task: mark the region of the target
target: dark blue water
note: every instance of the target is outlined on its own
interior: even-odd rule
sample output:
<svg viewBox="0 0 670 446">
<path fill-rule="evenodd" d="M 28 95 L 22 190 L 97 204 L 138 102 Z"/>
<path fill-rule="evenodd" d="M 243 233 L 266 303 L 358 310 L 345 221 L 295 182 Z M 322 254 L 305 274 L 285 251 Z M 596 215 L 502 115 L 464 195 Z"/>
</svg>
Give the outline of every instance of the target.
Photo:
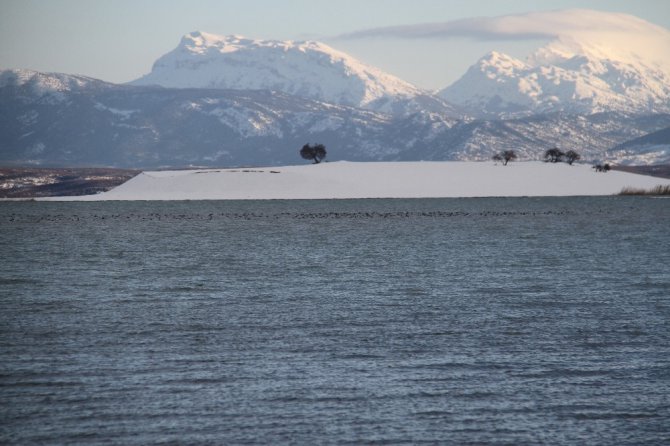
<svg viewBox="0 0 670 446">
<path fill-rule="evenodd" d="M 11 444 L 553 444 L 670 444 L 670 200 L 639 197 L 600 198 L 127 203 L 0 203 L 0 443 Z"/>
</svg>

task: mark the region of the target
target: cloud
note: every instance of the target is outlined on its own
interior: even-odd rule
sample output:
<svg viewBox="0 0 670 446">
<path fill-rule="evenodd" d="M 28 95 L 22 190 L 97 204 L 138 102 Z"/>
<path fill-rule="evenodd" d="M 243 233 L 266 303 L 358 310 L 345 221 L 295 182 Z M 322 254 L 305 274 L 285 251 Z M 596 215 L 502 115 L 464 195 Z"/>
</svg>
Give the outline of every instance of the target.
<svg viewBox="0 0 670 446">
<path fill-rule="evenodd" d="M 381 37 L 385 38 L 446 40 L 454 38 L 467 38 L 479 41 L 550 40 L 547 45 L 528 56 L 528 62 L 535 64 L 549 64 L 558 57 L 563 59 L 578 55 L 629 63 L 639 63 L 660 68 L 670 77 L 670 30 L 628 14 L 579 9 L 540 12 L 494 17 L 478 17 L 446 22 L 387 27 L 362 30 L 339 36 L 342 39 L 359 39 Z"/>
<path fill-rule="evenodd" d="M 357 31 L 338 36 L 343 39 L 356 39 L 376 37 L 389 37 L 407 39 L 446 39 L 461 37 L 484 41 L 497 40 L 522 40 L 547 39 L 597 32 L 612 34 L 634 34 L 655 32 L 668 34 L 667 30 L 631 15 L 590 10 L 574 9 L 558 11 L 538 12 L 494 17 L 478 17 L 445 22 L 375 28 Z"/>
<path fill-rule="evenodd" d="M 512 32 L 500 26 L 500 21 L 494 18 L 472 18 L 442 23 L 430 23 L 411 25 L 376 28 L 358 31 L 338 36 L 338 38 L 349 39 L 384 37 L 407 39 L 447 39 L 457 37 L 465 37 L 484 41 L 501 39 L 520 40 L 555 37 L 555 34 L 548 33 L 544 30 L 540 32 L 535 31 L 519 30 Z"/>
</svg>

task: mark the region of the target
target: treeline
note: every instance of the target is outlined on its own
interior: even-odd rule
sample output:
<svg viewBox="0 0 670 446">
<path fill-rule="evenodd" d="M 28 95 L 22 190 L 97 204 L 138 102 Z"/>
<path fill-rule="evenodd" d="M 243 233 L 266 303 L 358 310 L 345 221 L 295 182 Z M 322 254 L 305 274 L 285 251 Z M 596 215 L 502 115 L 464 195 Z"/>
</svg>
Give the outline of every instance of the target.
<svg viewBox="0 0 670 446">
<path fill-rule="evenodd" d="M 571 165 L 577 160 L 581 159 L 581 155 L 575 151 L 571 150 L 564 152 L 557 148 L 548 149 L 544 154 L 544 161 L 547 162 L 556 163 L 564 161 Z M 492 159 L 495 161 L 499 161 L 506 165 L 510 161 L 517 159 L 518 157 L 514 150 L 506 150 L 493 155 Z"/>
<path fill-rule="evenodd" d="M 581 155 L 575 151 L 571 150 L 564 152 L 556 147 L 546 150 L 543 158 L 544 162 L 556 163 L 563 162 L 567 162 L 570 166 L 576 161 L 581 159 Z M 502 162 L 503 165 L 507 165 L 509 161 L 519 158 L 514 150 L 506 150 L 497 153 L 492 156 L 492 159 L 497 162 Z M 596 172 L 608 172 L 612 167 L 606 163 L 604 164 L 595 164 L 592 166 Z"/>
</svg>

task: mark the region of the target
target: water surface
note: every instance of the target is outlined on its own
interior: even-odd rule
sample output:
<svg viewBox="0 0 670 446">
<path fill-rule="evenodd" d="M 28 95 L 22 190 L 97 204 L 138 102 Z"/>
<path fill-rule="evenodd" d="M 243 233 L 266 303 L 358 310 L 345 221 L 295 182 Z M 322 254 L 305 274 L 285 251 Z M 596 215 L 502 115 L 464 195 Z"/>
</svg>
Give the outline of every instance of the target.
<svg viewBox="0 0 670 446">
<path fill-rule="evenodd" d="M 591 198 L 205 202 L 0 203 L 0 244 L 3 260 L 0 281 L 0 442 L 14 444 L 367 444 L 669 444 L 670 431 L 670 200 L 637 197 Z"/>
</svg>

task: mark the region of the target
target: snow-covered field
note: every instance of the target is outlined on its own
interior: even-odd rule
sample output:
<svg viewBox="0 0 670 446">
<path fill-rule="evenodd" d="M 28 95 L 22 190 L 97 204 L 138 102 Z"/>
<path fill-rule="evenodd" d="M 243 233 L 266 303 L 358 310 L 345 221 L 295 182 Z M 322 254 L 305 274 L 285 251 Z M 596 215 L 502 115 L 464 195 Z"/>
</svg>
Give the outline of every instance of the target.
<svg viewBox="0 0 670 446">
<path fill-rule="evenodd" d="M 670 180 L 622 172 L 597 173 L 587 165 L 552 164 L 539 162 L 513 162 L 505 166 L 491 162 L 386 162 L 370 163 L 334 162 L 311 165 L 259 168 L 183 170 L 175 171 L 147 171 L 108 192 L 91 196 L 50 198 L 58 200 L 188 200 L 211 199 L 335 199 L 358 198 L 485 197 L 612 195 L 620 192 L 625 187 L 649 189 L 658 185 L 670 185 Z"/>
</svg>

